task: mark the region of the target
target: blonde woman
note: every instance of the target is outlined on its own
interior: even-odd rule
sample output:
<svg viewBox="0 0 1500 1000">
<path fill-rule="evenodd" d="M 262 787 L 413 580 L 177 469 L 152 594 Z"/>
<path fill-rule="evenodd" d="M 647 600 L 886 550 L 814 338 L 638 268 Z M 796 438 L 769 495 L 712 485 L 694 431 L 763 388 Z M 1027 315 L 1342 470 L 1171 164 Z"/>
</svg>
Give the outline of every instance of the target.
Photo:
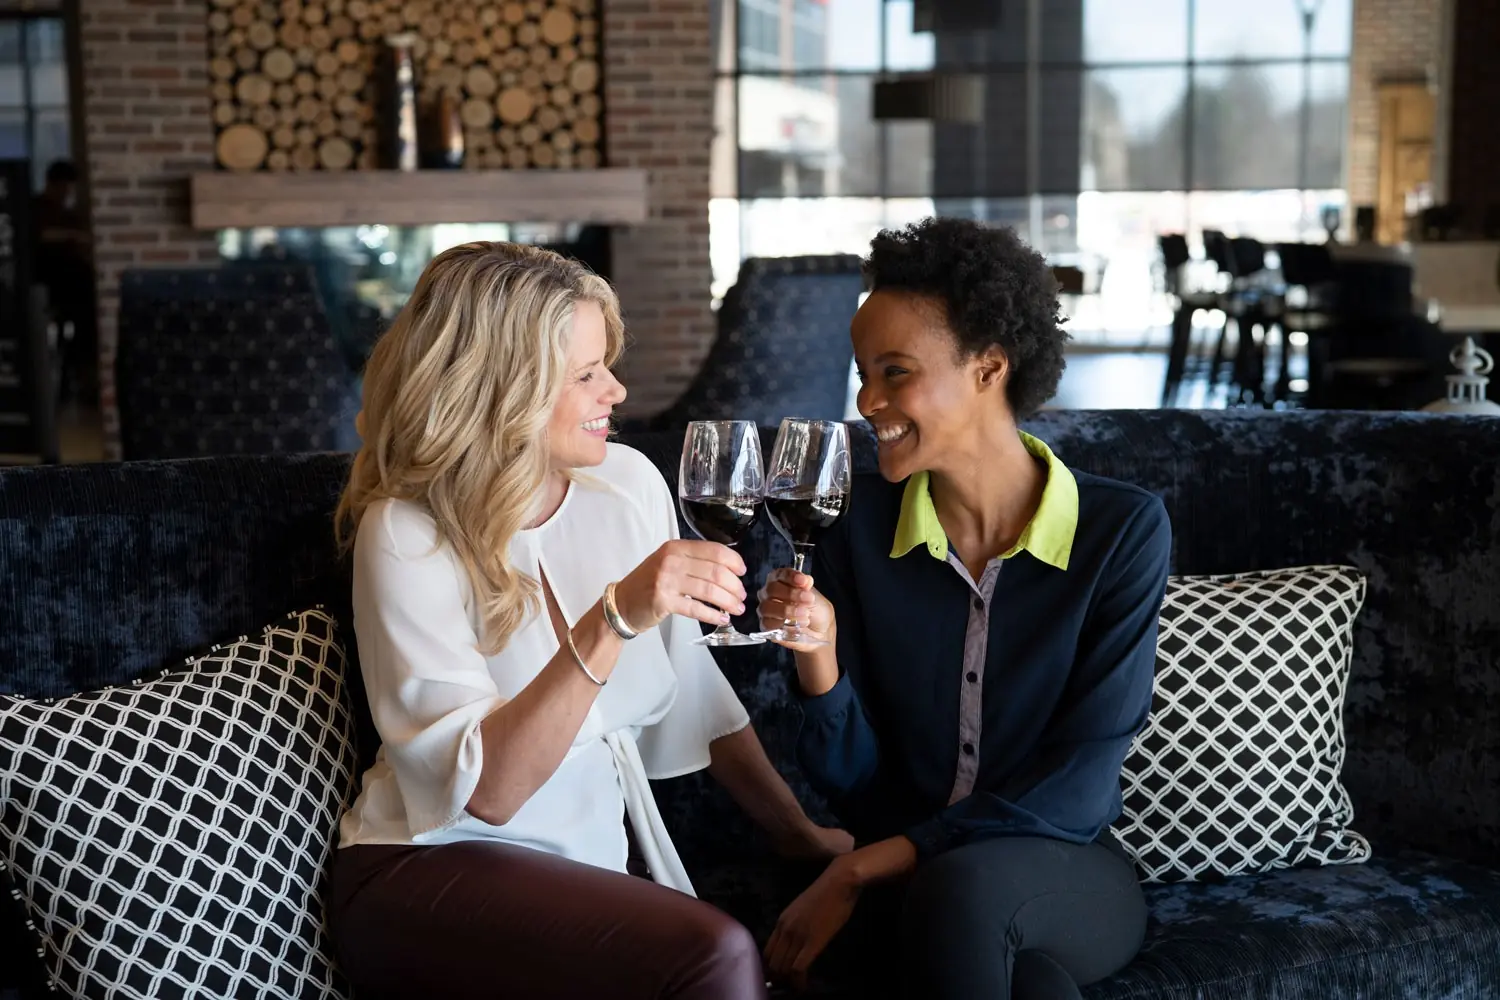
<svg viewBox="0 0 1500 1000">
<path fill-rule="evenodd" d="M 726 915 L 697 899 L 656 807 L 647 781 L 707 768 L 788 853 L 830 856 L 850 848 L 848 835 L 812 825 L 768 761 L 736 696 L 696 637 L 746 602 L 741 559 L 724 546 L 678 539 L 673 498 L 659 473 L 642 455 L 606 440 L 612 411 L 627 395 L 609 369 L 621 348 L 622 324 L 613 290 L 585 268 L 548 251 L 503 243 L 472 243 L 435 257 L 366 367 L 361 448 L 340 505 L 337 522 L 354 558 L 354 628 L 371 709 L 383 746 L 342 826 L 332 877 L 330 920 L 341 964 L 362 996 L 670 998 L 732 1000 L 764 996 L 764 978 L 751 935 Z"/>
</svg>

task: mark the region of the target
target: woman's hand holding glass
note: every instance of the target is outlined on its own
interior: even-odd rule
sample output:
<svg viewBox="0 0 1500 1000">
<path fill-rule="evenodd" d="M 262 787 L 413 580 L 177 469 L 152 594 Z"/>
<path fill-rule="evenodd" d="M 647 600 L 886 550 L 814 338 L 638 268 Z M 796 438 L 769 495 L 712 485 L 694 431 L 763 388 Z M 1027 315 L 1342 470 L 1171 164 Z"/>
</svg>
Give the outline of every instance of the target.
<svg viewBox="0 0 1500 1000">
<path fill-rule="evenodd" d="M 645 631 L 658 625 L 670 615 L 675 614 L 716 626 L 729 622 L 727 611 L 734 614 L 743 613 L 747 594 L 741 578 L 747 570 L 742 558 L 727 546 L 705 541 L 675 540 L 666 543 L 615 586 L 616 605 L 626 623 L 636 631 Z"/>
<path fill-rule="evenodd" d="M 794 651 L 806 651 L 832 644 L 836 634 L 836 621 L 833 606 L 815 587 L 813 577 L 790 568 L 782 568 L 773 572 L 758 595 L 758 613 L 762 627 L 768 633 L 778 631 L 786 621 L 795 622 L 814 642 L 808 643 L 771 639 Z"/>
<path fill-rule="evenodd" d="M 749 421 L 694 421 L 687 426 L 679 471 L 679 508 L 684 519 L 702 539 L 733 548 L 751 531 L 762 502 L 764 473 L 758 429 Z M 716 630 L 698 640 L 698 644 L 714 646 L 736 646 L 762 644 L 766 639 L 741 634 L 724 619 Z M 736 615 L 743 612 L 743 604 L 720 606 Z"/>
</svg>

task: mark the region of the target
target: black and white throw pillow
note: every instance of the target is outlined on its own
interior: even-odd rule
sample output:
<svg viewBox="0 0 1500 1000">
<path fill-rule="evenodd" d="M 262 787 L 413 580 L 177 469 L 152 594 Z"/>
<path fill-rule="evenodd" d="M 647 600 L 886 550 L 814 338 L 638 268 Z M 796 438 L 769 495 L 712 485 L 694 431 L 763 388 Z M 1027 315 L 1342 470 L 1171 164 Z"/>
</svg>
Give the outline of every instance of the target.
<svg viewBox="0 0 1500 1000">
<path fill-rule="evenodd" d="M 344 683 L 344 657 L 333 618 L 313 609 L 138 682 L 51 700 L 0 697 L 0 861 L 35 933 L 51 990 L 76 998 L 336 997 L 341 989 L 323 926 L 324 876 L 342 815 L 355 789 L 356 750 Z"/>
<path fill-rule="evenodd" d="M 1365 596 L 1364 576 L 1351 567 L 1315 566 L 1226 576 L 1171 577 L 1161 612 L 1153 712 L 1125 762 L 1122 779 L 1124 811 L 1114 830 L 1147 882 L 1179 882 L 1313 864 L 1359 863 L 1370 858 L 1369 842 L 1351 829 L 1352 803 L 1340 777 L 1346 753 L 1343 712 L 1352 656 L 1354 623 Z"/>
</svg>

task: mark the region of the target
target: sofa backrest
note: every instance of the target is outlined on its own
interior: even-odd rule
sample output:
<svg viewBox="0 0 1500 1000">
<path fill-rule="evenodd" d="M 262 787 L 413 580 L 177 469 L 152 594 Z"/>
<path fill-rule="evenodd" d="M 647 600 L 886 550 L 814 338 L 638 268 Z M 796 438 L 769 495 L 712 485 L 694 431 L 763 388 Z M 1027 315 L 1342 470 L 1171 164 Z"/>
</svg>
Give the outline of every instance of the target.
<svg viewBox="0 0 1500 1000">
<path fill-rule="evenodd" d="M 1493 455 L 1500 419 L 1394 414 L 1056 411 L 1041 414 L 1027 425 L 1073 467 L 1134 482 L 1162 496 L 1173 518 L 1177 572 L 1219 573 L 1317 563 L 1351 563 L 1369 575 L 1369 598 L 1360 618 L 1347 714 L 1350 749 L 1345 772 L 1356 806 L 1356 828 L 1378 840 L 1500 862 L 1500 502 L 1500 472 Z M 52 696 L 127 680 L 264 625 L 290 610 L 321 602 L 347 622 L 349 579 L 334 547 L 330 517 L 347 471 L 347 455 L 249 457 L 0 471 L 0 691 Z M 720 662 L 748 705 L 774 759 L 805 794 L 789 755 L 799 715 L 787 695 L 789 656 L 772 646 L 719 651 Z M 760 847 L 735 809 L 699 775 L 660 785 L 664 810 L 690 863 Z M 744 547 L 755 586 L 789 554 L 763 518 Z M 652 459 L 675 488 L 680 431 L 627 438 Z M 866 429 L 855 427 L 856 468 L 873 468 L 874 446 Z"/>
<path fill-rule="evenodd" d="M 1355 807 L 1354 828 L 1376 840 L 1377 849 L 1403 845 L 1500 866 L 1500 464 L 1496 460 L 1500 419 L 1411 413 L 1204 411 L 1062 412 L 1045 412 L 1028 425 L 1074 467 L 1138 484 L 1162 497 L 1173 520 L 1175 573 L 1201 574 L 1331 563 L 1354 565 L 1368 576 L 1368 596 L 1357 622 L 1353 669 L 1345 713 L 1349 748 L 1344 773 Z"/>
<path fill-rule="evenodd" d="M 347 455 L 252 456 L 0 470 L 0 691 L 50 697 L 126 681 L 204 651 L 212 644 L 257 631 L 289 611 L 319 603 L 345 618 L 350 598 L 348 577 L 337 555 L 331 517 L 349 464 Z"/>
</svg>

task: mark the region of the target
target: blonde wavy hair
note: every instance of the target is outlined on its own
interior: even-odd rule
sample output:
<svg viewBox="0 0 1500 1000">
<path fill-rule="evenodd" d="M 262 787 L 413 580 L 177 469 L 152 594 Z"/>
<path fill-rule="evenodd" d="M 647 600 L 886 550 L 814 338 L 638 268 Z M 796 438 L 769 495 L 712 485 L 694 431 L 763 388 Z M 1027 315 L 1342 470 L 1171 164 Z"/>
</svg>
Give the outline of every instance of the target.
<svg viewBox="0 0 1500 1000">
<path fill-rule="evenodd" d="M 502 242 L 473 242 L 444 251 L 429 263 L 405 307 L 374 348 L 364 373 L 362 442 L 334 518 L 340 544 L 347 552 L 370 505 L 387 497 L 413 503 L 435 519 L 439 541 L 449 544 L 467 571 L 482 626 L 481 651 L 493 656 L 538 605 L 539 584 L 509 564 L 508 543 L 533 513 L 550 471 L 547 423 L 567 375 L 568 344 L 576 303 L 592 300 L 602 309 L 607 326 L 607 364 L 615 362 L 624 344 L 619 302 L 607 282 L 580 264 L 545 249 Z"/>
</svg>

